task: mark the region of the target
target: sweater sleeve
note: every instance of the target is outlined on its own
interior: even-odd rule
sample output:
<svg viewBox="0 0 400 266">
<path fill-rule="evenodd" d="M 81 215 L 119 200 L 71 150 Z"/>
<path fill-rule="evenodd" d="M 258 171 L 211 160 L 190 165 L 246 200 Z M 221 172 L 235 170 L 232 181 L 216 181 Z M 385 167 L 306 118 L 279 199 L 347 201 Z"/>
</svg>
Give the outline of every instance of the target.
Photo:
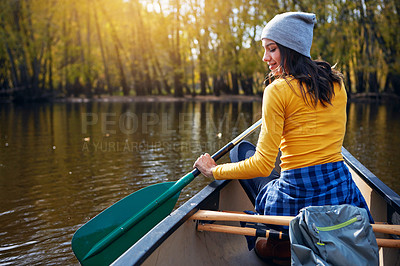
<svg viewBox="0 0 400 266">
<path fill-rule="evenodd" d="M 213 169 L 213 174 L 215 179 L 248 179 L 263 176 L 268 176 L 271 172 L 273 170 L 283 130 L 284 122 L 284 103 L 283 96 L 278 87 L 273 83 L 265 88 L 263 96 L 262 111 L 262 125 L 256 148 L 255 154 L 251 157 L 243 161 L 235 163 L 230 163 L 219 165 Z"/>
</svg>

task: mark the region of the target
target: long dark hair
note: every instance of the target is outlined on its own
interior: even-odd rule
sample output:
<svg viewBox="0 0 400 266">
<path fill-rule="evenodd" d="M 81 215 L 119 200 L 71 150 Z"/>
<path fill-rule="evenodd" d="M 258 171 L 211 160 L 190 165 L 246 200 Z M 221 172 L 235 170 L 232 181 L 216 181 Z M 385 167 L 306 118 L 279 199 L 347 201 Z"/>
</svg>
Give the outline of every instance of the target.
<svg viewBox="0 0 400 266">
<path fill-rule="evenodd" d="M 332 68 L 330 64 L 324 61 L 314 60 L 299 53 L 289 48 L 277 43 L 277 45 L 280 51 L 281 59 L 280 65 L 282 66 L 282 74 L 277 77 L 286 79 L 287 77 L 291 76 L 299 81 L 301 95 L 306 104 L 311 105 L 315 107 L 319 102 L 325 107 L 329 104 L 331 104 L 332 97 L 334 96 L 334 83 L 341 83 L 343 79 L 343 75 L 338 71 Z M 270 80 L 273 74 L 271 72 L 264 83 L 266 83 Z"/>
</svg>

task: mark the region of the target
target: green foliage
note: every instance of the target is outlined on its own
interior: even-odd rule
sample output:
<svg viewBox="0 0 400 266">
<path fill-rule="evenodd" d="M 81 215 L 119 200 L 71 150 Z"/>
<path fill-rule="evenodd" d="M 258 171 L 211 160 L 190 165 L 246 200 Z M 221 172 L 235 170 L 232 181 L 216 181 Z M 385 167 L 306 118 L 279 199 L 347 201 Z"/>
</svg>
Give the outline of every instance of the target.
<svg viewBox="0 0 400 266">
<path fill-rule="evenodd" d="M 15 0 L 0 2 L 0 72 L 0 89 L 15 88 L 14 96 L 34 99 L 50 94 L 72 95 L 115 94 L 134 95 L 171 94 L 174 90 L 176 97 L 188 93 L 241 93 L 234 84 L 251 84 L 243 89 L 243 93 L 254 93 L 263 89 L 258 82 L 266 70 L 259 37 L 263 27 L 274 15 L 287 11 L 316 12 L 317 18 L 311 57 L 326 60 L 345 73 L 347 85 L 353 92 L 395 93 L 400 95 L 400 4 L 395 0 L 366 0 L 362 1 L 338 0 L 333 1 L 291 0 L 225 0 L 221 1 L 199 0 L 147 1 L 137 0 Z M 256 81 L 256 88 L 252 87 L 251 79 Z"/>
</svg>

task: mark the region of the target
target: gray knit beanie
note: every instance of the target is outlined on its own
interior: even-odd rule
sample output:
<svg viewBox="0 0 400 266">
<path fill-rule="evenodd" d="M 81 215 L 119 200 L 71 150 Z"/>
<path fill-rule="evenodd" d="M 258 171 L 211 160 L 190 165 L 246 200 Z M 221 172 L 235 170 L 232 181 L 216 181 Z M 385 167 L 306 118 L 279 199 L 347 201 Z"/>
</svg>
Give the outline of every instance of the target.
<svg viewBox="0 0 400 266">
<path fill-rule="evenodd" d="M 284 46 L 292 49 L 296 51 L 305 56 L 310 57 L 310 51 L 312 43 L 313 35 L 313 31 L 314 23 L 316 23 L 316 18 L 315 14 L 311 13 L 297 12 L 288 12 L 277 15 L 271 20 L 268 23 L 264 28 L 262 32 L 261 39 L 265 39 L 264 38 L 272 40 Z"/>
</svg>

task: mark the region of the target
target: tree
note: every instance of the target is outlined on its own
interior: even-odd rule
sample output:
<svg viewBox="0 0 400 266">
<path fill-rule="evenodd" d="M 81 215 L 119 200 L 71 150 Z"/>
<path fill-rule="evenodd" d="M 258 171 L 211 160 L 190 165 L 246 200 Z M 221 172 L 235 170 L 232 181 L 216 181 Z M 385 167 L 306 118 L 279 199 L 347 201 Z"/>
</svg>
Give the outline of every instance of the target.
<svg viewBox="0 0 400 266">
<path fill-rule="evenodd" d="M 383 93 L 400 94 L 400 6 L 399 0 L 343 0 L 325 1 L 297 0 L 225 0 L 221 1 L 201 0 L 140 1 L 136 0 L 87 0 L 83 1 L 39 0 L 0 1 L 0 90 L 21 100 L 36 100 L 52 95 L 81 96 L 91 97 L 92 93 L 101 93 L 130 95 L 133 88 L 133 95 L 171 94 L 180 97 L 187 93 L 194 95 L 199 87 L 199 94 L 247 94 L 260 93 L 263 89 L 262 81 L 266 71 L 259 40 L 263 26 L 275 15 L 282 12 L 299 10 L 316 13 L 317 17 L 311 54 L 313 59 L 323 59 L 333 64 L 344 73 L 349 93 L 371 92 L 378 96 Z"/>
</svg>

